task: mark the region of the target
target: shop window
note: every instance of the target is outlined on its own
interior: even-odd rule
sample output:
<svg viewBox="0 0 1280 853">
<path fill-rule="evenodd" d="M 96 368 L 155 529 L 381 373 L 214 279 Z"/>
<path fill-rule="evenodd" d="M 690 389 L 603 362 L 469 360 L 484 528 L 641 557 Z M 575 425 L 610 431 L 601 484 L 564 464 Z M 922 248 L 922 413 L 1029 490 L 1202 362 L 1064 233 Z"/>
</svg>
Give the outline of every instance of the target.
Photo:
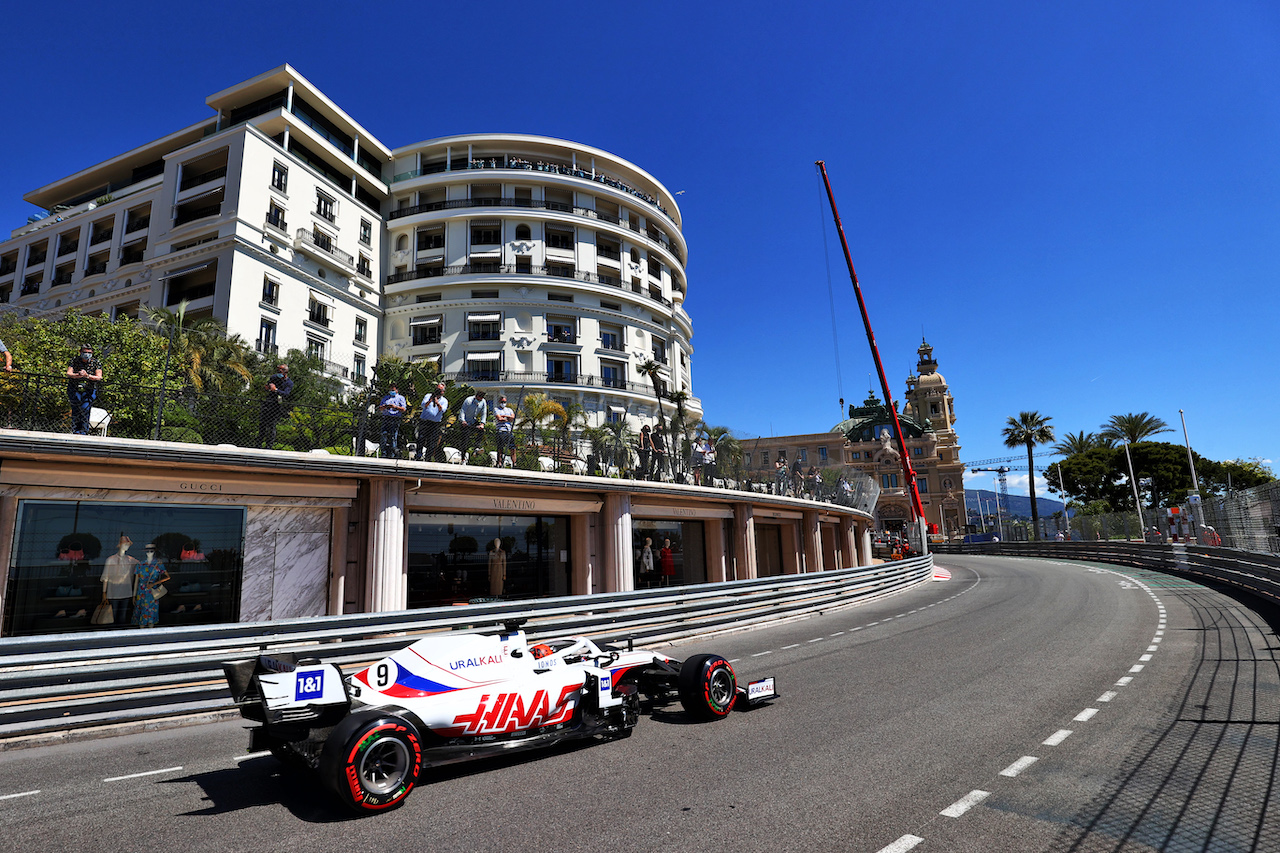
<svg viewBox="0 0 1280 853">
<path fill-rule="evenodd" d="M 636 588 L 706 583 L 705 538 L 704 521 L 691 521 L 636 519 L 632 526 L 632 545 Z M 670 550 L 670 559 L 664 559 L 663 548 Z"/>
<path fill-rule="evenodd" d="M 160 569 L 169 575 L 164 596 L 155 604 L 155 625 L 163 627 L 238 621 L 243 562 L 245 511 L 242 507 L 181 506 L 166 502 L 105 503 L 61 501 L 23 501 L 19 504 L 16 531 L 8 577 L 4 632 L 7 637 L 131 627 L 136 619 L 148 628 L 150 602 L 134 600 L 134 579 Z M 104 587 L 114 610 L 110 625 L 92 625 L 92 615 L 103 597 Z"/>
</svg>

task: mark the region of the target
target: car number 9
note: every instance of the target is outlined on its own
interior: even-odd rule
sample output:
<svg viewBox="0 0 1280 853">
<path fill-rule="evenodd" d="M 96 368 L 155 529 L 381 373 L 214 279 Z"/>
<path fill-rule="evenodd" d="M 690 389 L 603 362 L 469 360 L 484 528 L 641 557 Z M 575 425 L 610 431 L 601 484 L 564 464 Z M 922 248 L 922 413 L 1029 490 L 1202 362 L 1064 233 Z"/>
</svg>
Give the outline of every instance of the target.
<svg viewBox="0 0 1280 853">
<path fill-rule="evenodd" d="M 389 659 L 377 663 L 372 669 L 372 675 L 371 682 L 374 688 L 378 690 L 383 690 L 392 685 L 396 679 L 396 668 L 394 662 Z"/>
</svg>

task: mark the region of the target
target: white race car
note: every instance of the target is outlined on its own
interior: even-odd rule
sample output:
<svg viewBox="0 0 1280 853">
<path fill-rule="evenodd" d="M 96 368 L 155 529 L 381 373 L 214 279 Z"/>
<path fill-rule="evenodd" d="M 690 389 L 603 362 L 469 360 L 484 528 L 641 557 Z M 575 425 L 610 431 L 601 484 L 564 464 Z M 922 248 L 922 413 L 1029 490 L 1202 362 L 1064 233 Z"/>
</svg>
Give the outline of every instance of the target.
<svg viewBox="0 0 1280 853">
<path fill-rule="evenodd" d="M 359 811 L 380 811 L 402 803 L 427 768 L 588 737 L 620 738 L 628 736 L 639 719 L 642 698 L 653 706 L 678 697 L 687 714 L 704 721 L 724 718 L 736 707 L 750 707 L 778 697 L 773 677 L 740 686 L 731 665 L 720 655 L 700 654 L 681 661 L 656 652 L 602 647 L 583 636 L 529 643 L 519 622 L 508 622 L 501 634 L 444 634 L 427 636 L 346 678 L 337 666 L 282 653 L 222 665 L 235 700 L 244 718 L 263 724 L 251 730 L 250 751 L 269 750 L 282 760 L 316 770 L 342 801 Z"/>
</svg>

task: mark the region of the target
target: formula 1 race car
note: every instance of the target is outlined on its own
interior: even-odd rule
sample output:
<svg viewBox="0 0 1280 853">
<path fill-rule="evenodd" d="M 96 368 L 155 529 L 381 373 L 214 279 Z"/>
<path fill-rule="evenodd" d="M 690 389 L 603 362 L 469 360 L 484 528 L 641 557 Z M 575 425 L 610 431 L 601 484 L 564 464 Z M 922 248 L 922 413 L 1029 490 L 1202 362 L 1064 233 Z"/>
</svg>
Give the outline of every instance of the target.
<svg viewBox="0 0 1280 853">
<path fill-rule="evenodd" d="M 520 622 L 507 622 L 502 634 L 432 634 L 345 678 L 338 666 L 283 653 L 223 664 L 226 677 L 242 717 L 262 724 L 251 729 L 250 751 L 269 750 L 280 760 L 316 771 L 343 802 L 361 812 L 378 811 L 401 804 L 417 783 L 424 769 L 582 738 L 618 739 L 630 735 L 640 716 L 642 697 L 652 708 L 678 697 L 686 713 L 702 721 L 724 718 L 736 707 L 750 707 L 778 697 L 773 677 L 739 686 L 732 666 L 722 657 L 703 653 L 680 661 L 656 652 L 603 647 L 582 636 L 529 643 Z"/>
</svg>

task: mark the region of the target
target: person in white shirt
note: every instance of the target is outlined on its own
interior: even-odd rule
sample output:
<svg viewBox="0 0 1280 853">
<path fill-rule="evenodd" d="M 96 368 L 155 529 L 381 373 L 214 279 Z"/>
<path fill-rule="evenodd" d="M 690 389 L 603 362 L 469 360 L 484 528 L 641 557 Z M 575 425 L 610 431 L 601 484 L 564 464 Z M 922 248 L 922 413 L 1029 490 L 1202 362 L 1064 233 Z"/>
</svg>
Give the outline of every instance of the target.
<svg viewBox="0 0 1280 853">
<path fill-rule="evenodd" d="M 421 405 L 421 412 L 417 427 L 415 460 L 424 460 L 435 462 L 444 462 L 442 431 L 443 419 L 448 407 L 448 401 L 445 395 L 445 385 L 438 382 L 433 392 L 424 396 Z"/>
<path fill-rule="evenodd" d="M 497 463 L 498 467 L 503 467 L 504 454 L 514 468 L 514 428 L 515 412 L 508 406 L 506 395 L 500 395 L 497 406 L 494 410 L 494 415 L 496 423 L 496 441 Z"/>
</svg>

